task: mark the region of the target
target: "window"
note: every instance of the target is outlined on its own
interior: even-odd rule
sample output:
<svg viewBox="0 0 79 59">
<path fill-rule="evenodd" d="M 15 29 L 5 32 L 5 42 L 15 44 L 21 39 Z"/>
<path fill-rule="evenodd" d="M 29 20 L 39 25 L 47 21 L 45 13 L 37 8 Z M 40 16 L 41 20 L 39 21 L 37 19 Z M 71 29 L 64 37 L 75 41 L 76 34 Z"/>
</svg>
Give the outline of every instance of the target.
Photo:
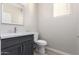
<svg viewBox="0 0 79 59">
<path fill-rule="evenodd" d="M 70 4 L 66 3 L 54 3 L 53 6 L 53 15 L 54 17 L 61 16 L 65 15 L 70 14 Z"/>
</svg>

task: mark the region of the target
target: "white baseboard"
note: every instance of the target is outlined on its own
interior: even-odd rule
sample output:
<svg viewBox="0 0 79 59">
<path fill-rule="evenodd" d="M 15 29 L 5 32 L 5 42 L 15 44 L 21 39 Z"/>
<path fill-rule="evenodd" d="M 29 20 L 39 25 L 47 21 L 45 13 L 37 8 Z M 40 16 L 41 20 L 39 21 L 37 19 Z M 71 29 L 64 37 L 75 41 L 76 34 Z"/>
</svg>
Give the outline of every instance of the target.
<svg viewBox="0 0 79 59">
<path fill-rule="evenodd" d="M 47 47 L 46 46 L 46 50 L 51 51 L 51 53 L 55 53 L 59 55 L 70 55 L 70 54 L 59 50 Z"/>
</svg>

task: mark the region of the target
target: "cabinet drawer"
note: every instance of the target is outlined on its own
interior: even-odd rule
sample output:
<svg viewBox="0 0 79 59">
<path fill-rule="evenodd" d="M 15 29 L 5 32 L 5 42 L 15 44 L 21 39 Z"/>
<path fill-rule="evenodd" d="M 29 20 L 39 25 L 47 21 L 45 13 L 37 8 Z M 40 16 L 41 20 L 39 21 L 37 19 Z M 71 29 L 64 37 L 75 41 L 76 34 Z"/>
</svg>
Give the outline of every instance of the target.
<svg viewBox="0 0 79 59">
<path fill-rule="evenodd" d="M 3 49 L 11 46 L 16 44 L 20 44 L 18 43 L 20 42 L 18 38 L 9 38 L 1 40 L 1 49 Z"/>
</svg>

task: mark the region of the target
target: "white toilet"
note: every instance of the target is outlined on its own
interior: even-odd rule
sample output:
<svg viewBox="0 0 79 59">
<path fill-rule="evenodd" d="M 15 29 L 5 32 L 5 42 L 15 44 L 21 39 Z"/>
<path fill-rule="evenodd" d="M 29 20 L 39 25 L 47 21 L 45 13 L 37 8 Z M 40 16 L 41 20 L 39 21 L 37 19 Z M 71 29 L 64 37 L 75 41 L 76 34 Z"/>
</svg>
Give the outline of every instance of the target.
<svg viewBox="0 0 79 59">
<path fill-rule="evenodd" d="M 35 33 L 34 37 L 36 38 L 34 40 L 37 45 L 37 47 L 36 48 L 39 54 L 44 55 L 45 53 L 45 47 L 47 44 L 48 43 L 44 40 L 39 39 L 38 41 L 38 33 Z"/>
</svg>

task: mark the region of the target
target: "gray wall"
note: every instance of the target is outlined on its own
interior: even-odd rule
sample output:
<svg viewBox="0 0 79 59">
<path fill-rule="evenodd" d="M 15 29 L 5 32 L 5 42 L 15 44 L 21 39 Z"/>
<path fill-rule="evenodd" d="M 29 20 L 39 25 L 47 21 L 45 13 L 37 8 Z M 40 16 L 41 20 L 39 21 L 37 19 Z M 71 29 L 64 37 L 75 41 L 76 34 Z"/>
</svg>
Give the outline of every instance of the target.
<svg viewBox="0 0 79 59">
<path fill-rule="evenodd" d="M 66 15 L 58 17 L 53 17 L 53 4 L 49 3 L 49 4 L 44 3 L 42 4 L 43 3 L 39 4 L 39 10 L 38 8 L 39 12 L 39 31 L 41 38 L 42 39 L 46 40 L 48 43 L 48 47 L 49 47 L 60 50 L 61 51 L 63 51 L 70 54 L 77 54 L 78 50 L 79 52 L 79 46 L 78 48 L 79 44 L 79 39 L 78 41 L 79 38 L 77 38 L 77 36 L 79 33 L 79 25 L 78 27 L 79 23 L 78 25 L 79 15 L 78 17 L 79 13 L 78 15 L 79 9 L 79 4 L 69 4 L 71 5 L 70 9 L 71 7 L 71 14 L 70 15 Z M 77 43 L 78 42 L 78 45 Z"/>
<path fill-rule="evenodd" d="M 37 23 L 38 25 L 37 14 L 37 6 L 38 8 L 37 4 L 29 3 L 25 5 L 24 12 L 24 26 L 27 31 L 29 31 L 38 32 L 37 26 L 38 28 Z"/>
</svg>

